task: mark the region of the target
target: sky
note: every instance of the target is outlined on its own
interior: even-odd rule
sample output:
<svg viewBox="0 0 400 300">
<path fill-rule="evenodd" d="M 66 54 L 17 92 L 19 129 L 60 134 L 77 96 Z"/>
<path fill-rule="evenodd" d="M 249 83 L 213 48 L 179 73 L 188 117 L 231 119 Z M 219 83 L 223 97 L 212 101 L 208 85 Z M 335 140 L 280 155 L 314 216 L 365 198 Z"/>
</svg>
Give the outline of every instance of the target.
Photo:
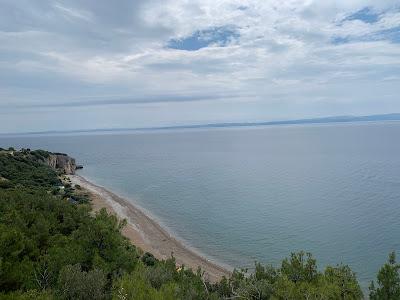
<svg viewBox="0 0 400 300">
<path fill-rule="evenodd" d="M 394 0 L 175 0 L 91 0 L 50 1 L 46 0 L 0 0 L 0 133 L 79 129 L 152 127 L 223 122 L 256 122 L 340 115 L 362 115 L 400 112 L 400 0 Z"/>
</svg>

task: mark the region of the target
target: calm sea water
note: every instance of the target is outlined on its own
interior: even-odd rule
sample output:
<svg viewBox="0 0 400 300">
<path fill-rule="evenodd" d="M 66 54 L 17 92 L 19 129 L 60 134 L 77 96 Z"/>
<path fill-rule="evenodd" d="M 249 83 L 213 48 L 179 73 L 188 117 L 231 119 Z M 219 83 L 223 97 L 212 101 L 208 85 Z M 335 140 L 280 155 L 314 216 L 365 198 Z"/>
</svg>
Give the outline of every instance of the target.
<svg viewBox="0 0 400 300">
<path fill-rule="evenodd" d="M 146 132 L 68 136 L 0 137 L 0 146 L 31 147 L 69 153 L 85 166 L 81 174 L 101 185 L 125 196 L 145 208 L 181 239 L 208 257 L 233 267 L 252 267 L 255 260 L 265 263 L 277 264 L 292 251 L 303 250 L 312 252 L 322 266 L 341 262 L 351 265 L 365 288 L 386 259 L 389 251 L 400 250 L 400 122 L 290 126 Z"/>
</svg>

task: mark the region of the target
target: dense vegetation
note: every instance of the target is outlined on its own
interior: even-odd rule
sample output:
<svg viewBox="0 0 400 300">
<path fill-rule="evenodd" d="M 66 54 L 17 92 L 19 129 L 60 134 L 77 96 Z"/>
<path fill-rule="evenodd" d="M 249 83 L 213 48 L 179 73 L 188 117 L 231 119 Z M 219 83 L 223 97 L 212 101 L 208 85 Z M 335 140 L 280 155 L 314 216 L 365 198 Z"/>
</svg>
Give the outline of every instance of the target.
<svg viewBox="0 0 400 300">
<path fill-rule="evenodd" d="M 12 147 L 10 151 L 0 150 L 0 172 L 0 176 L 9 180 L 2 180 L 2 185 L 24 186 L 24 187 L 29 188 L 40 187 L 47 188 L 61 184 L 61 183 L 55 171 L 43 164 L 43 161 L 49 156 L 48 152 L 41 150 L 31 151 L 27 150 L 23 150 L 20 152 L 14 152 Z"/>
<path fill-rule="evenodd" d="M 0 149 L 0 299 L 186 299 L 362 299 L 362 294 L 355 275 L 348 266 L 340 265 L 333 267 L 327 266 L 323 272 L 318 271 L 316 262 L 311 255 L 303 252 L 293 254 L 282 262 L 278 268 L 256 264 L 255 272 L 249 275 L 243 270 L 235 270 L 230 278 L 226 278 L 213 285 L 205 280 L 200 269 L 195 272 L 182 268 L 177 268 L 173 257 L 165 261 L 159 261 L 149 253 L 143 253 L 119 233 L 125 224 L 103 210 L 95 214 L 91 213 L 89 200 L 79 186 L 72 187 L 68 182 L 60 180 L 60 174 L 42 163 L 49 153 L 43 151 L 17 151 Z M 400 286 L 399 267 L 393 253 L 378 274 L 376 286 L 372 284 L 370 290 L 370 299 L 400 299 Z"/>
</svg>

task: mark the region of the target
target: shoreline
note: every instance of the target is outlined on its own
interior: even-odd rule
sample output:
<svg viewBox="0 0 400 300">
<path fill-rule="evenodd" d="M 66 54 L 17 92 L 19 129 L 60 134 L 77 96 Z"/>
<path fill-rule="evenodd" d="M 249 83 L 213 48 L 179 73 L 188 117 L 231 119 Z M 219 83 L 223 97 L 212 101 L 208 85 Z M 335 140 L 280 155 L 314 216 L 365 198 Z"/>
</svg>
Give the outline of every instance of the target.
<svg viewBox="0 0 400 300">
<path fill-rule="evenodd" d="M 225 268 L 209 260 L 192 250 L 187 246 L 172 235 L 155 220 L 147 215 L 143 209 L 103 187 L 96 185 L 80 175 L 68 175 L 74 185 L 77 184 L 81 186 L 83 190 L 87 191 L 90 195 L 93 211 L 98 211 L 102 208 L 106 208 L 107 211 L 115 215 L 120 219 L 127 219 L 127 225 L 122 229 L 122 234 L 130 240 L 133 244 L 141 249 L 145 252 L 150 252 L 158 259 L 166 259 L 171 257 L 171 253 L 175 257 L 177 265 L 183 265 L 194 270 L 200 267 L 204 273 L 205 278 L 211 282 L 218 282 L 223 276 L 229 277 L 231 272 Z"/>
</svg>

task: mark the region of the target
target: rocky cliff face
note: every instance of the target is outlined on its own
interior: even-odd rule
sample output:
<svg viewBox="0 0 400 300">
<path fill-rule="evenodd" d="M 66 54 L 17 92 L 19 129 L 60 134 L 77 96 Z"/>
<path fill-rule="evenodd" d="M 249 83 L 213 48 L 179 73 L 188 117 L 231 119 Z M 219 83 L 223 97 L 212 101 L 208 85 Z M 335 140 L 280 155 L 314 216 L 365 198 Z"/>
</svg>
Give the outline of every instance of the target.
<svg viewBox="0 0 400 300">
<path fill-rule="evenodd" d="M 48 156 L 46 162 L 49 166 L 66 174 L 74 174 L 77 167 L 76 163 L 74 158 L 72 158 L 65 154 L 59 153 L 53 153 Z"/>
</svg>

